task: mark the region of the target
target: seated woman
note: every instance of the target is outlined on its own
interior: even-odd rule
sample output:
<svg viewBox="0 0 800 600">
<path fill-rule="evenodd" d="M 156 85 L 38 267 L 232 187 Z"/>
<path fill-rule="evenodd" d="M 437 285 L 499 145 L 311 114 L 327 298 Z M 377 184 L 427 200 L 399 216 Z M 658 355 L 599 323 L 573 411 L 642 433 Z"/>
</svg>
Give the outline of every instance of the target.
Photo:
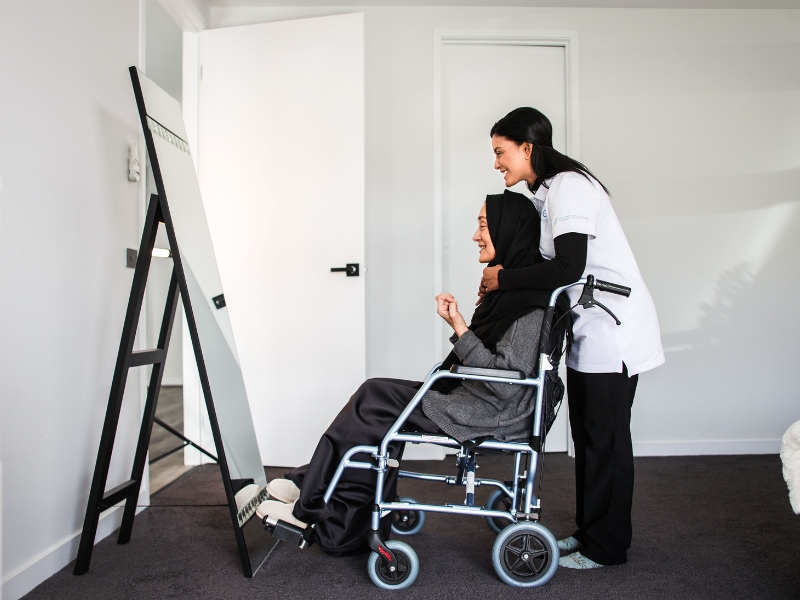
<svg viewBox="0 0 800 600">
<path fill-rule="evenodd" d="M 309 464 L 290 471 L 285 479 L 271 480 L 267 489 L 273 499 L 261 504 L 256 512 L 261 519 L 268 516 L 304 527 L 313 522 L 318 543 L 324 551 L 337 556 L 365 550 L 374 496 L 376 475 L 374 471 L 346 469 L 328 504 L 323 501 L 324 494 L 345 452 L 357 445 L 378 445 L 421 386 L 421 382 L 387 379 L 369 379 L 357 390 L 320 439 Z M 549 292 L 541 290 L 494 291 L 485 296 L 475 312 L 471 325 L 467 327 L 454 297 L 445 293 L 436 297 L 438 314 L 453 328 L 453 349 L 441 368 L 459 364 L 476 367 L 519 370 L 529 374 L 535 370 L 543 310 L 549 300 Z M 482 435 L 505 441 L 526 439 L 530 436 L 536 397 L 534 387 L 446 379 L 425 395 L 420 410 L 414 411 L 404 426 L 405 431 L 446 434 L 462 442 Z M 517 268 L 532 265 L 543 260 L 539 252 L 540 218 L 532 203 L 522 195 L 507 190 L 503 195 L 489 195 L 478 216 L 478 228 L 472 239 L 479 245 L 479 262 Z M 384 499 L 393 500 L 396 496 L 398 468 L 390 468 L 385 476 Z M 390 455 L 398 461 L 402 456 L 404 444 L 390 444 Z M 390 536 L 391 515 L 382 520 L 383 535 Z M 355 460 L 370 460 L 362 455 Z"/>
</svg>

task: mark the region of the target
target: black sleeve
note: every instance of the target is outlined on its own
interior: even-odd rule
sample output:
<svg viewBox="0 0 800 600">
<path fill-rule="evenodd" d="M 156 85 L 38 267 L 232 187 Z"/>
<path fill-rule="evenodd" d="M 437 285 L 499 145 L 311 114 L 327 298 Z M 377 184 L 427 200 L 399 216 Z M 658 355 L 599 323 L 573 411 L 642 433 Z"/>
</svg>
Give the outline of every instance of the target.
<svg viewBox="0 0 800 600">
<path fill-rule="evenodd" d="M 573 283 L 579 280 L 585 269 L 587 257 L 588 235 L 577 233 L 565 233 L 554 238 L 555 258 L 532 266 L 516 269 L 501 269 L 498 274 L 498 282 L 501 290 L 529 289 L 553 289 Z"/>
</svg>

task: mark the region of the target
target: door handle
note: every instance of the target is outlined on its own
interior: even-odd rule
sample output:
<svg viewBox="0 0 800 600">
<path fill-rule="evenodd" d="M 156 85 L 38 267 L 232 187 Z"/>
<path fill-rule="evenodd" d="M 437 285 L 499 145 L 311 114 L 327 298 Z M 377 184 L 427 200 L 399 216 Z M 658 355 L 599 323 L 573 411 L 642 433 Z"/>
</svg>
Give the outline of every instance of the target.
<svg viewBox="0 0 800 600">
<path fill-rule="evenodd" d="M 344 267 L 331 268 L 331 272 L 345 272 L 347 277 L 355 276 L 359 276 L 359 263 L 349 263 Z"/>
</svg>

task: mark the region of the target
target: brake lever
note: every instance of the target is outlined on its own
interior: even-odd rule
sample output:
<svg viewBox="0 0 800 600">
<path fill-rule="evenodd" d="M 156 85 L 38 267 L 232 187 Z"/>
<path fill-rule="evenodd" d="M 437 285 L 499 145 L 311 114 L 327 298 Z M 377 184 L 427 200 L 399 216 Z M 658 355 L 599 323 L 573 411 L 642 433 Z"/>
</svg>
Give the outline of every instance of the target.
<svg viewBox="0 0 800 600">
<path fill-rule="evenodd" d="M 598 306 L 610 315 L 615 321 L 617 326 L 622 325 L 620 321 L 613 312 L 609 310 L 606 306 L 596 300 L 593 297 L 590 301 L 582 305 L 586 309 L 590 308 L 594 306 Z"/>
</svg>

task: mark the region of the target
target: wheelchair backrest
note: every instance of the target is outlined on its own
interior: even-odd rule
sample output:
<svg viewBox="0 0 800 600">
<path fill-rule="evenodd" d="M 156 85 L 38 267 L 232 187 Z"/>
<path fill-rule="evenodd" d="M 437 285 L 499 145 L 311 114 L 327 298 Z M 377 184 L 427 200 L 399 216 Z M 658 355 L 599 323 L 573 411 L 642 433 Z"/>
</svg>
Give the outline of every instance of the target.
<svg viewBox="0 0 800 600">
<path fill-rule="evenodd" d="M 558 296 L 555 306 L 546 308 L 543 320 L 539 346 L 539 357 L 543 354 L 549 357 L 552 369 L 544 373 L 544 394 L 542 410 L 542 432 L 533 432 L 534 436 L 540 435 L 543 439 L 549 431 L 556 417 L 563 398 L 565 387 L 558 373 L 559 366 L 564 352 L 566 339 L 566 349 L 567 353 L 571 344 L 571 337 L 572 321 L 569 300 L 565 291 Z"/>
</svg>

